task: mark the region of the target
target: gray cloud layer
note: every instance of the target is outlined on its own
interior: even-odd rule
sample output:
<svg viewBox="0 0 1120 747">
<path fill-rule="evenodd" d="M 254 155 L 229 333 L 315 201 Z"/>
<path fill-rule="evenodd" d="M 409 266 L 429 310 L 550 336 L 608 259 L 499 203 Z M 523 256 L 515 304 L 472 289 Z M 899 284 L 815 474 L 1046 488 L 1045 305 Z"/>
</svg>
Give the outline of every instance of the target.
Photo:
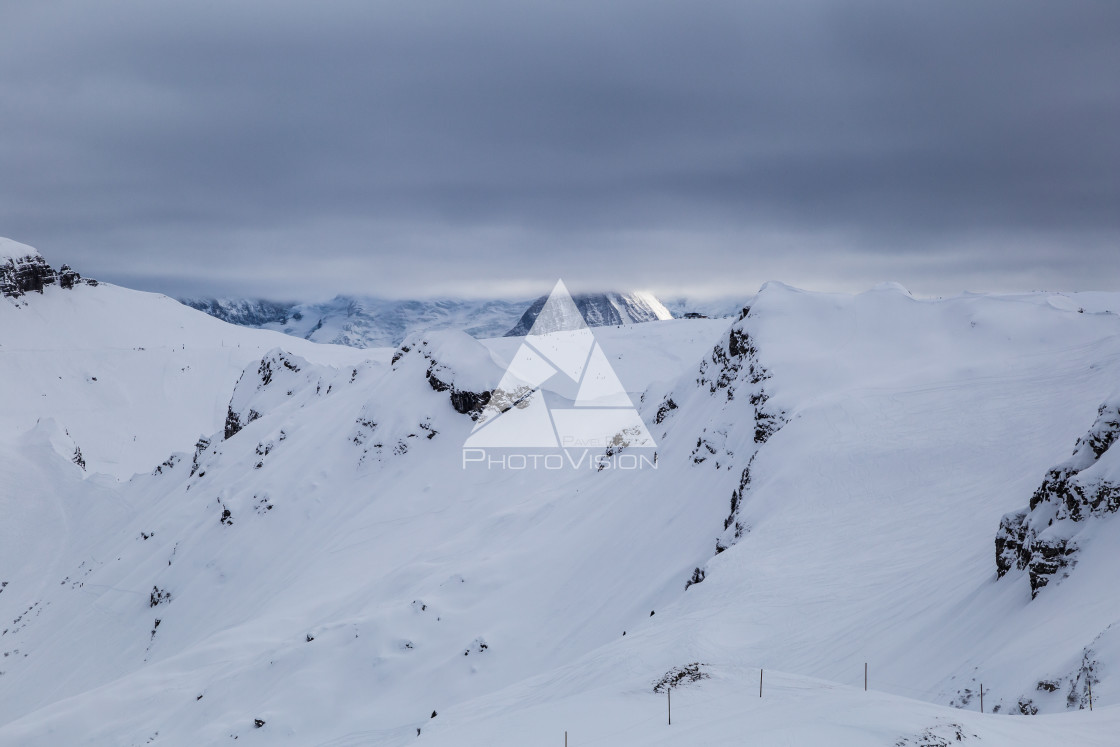
<svg viewBox="0 0 1120 747">
<path fill-rule="evenodd" d="M 0 8 L 0 234 L 38 245 L 52 261 L 69 261 L 91 276 L 173 293 L 219 292 L 307 297 L 342 291 L 400 295 L 544 292 L 557 275 L 579 284 L 718 293 L 751 292 L 768 277 L 816 288 L 859 288 L 893 278 L 922 293 L 1021 288 L 1115 288 L 1120 274 L 1120 86 L 1120 4 L 1111 1 L 873 2 L 484 2 L 50 2 L 10 0 Z"/>
</svg>

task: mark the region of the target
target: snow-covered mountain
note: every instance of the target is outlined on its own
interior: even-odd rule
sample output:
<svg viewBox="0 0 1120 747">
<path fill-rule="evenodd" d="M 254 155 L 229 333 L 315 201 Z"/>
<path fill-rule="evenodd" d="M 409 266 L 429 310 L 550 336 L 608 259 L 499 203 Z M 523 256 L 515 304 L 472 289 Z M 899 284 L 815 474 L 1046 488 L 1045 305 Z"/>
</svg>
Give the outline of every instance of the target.
<svg viewBox="0 0 1120 747">
<path fill-rule="evenodd" d="M 281 302 L 262 299 L 240 299 L 206 297 L 178 299 L 182 303 L 229 323 L 247 327 L 263 328 L 271 324 L 286 326 L 290 320 L 297 322 L 302 321 L 303 315 L 302 310 L 296 310 L 296 302 Z"/>
<path fill-rule="evenodd" d="M 921 300 L 887 285 L 859 296 L 809 293 L 771 282 L 732 320 L 687 320 L 597 328 L 594 337 L 657 442 L 655 468 L 627 469 L 622 453 L 572 451 L 563 468 L 509 468 L 515 460 L 466 464 L 462 446 L 477 426 L 476 415 L 524 344 L 518 337 L 478 341 L 457 330 L 415 334 L 394 350 L 330 346 L 220 322 L 165 298 L 100 284 L 0 300 L 0 744 L 527 745 L 578 744 L 1111 745 L 1120 729 L 1120 597 L 1113 592 L 1120 531 L 1104 482 L 1114 483 L 1112 417 L 1120 359 L 1120 294 L 1036 294 Z M 1021 522 L 1045 539 L 1043 511 L 1071 511 L 1060 532 L 1080 548 L 1067 577 L 1032 590 L 1030 569 L 1004 563 L 1007 521 L 1028 506 L 1040 513 Z M 1064 488 L 1044 491 L 1057 464 Z"/>
<path fill-rule="evenodd" d="M 346 296 L 338 296 L 329 301 L 316 303 L 277 302 L 257 299 L 227 299 L 205 298 L 181 299 L 182 303 L 234 324 L 277 331 L 312 341 L 362 348 L 396 346 L 412 333 L 423 330 L 458 329 L 478 338 L 495 337 L 504 333 L 523 313 L 528 301 L 443 299 L 423 300 L 399 300 Z"/>
<path fill-rule="evenodd" d="M 576 307 L 587 324 L 592 327 L 613 326 L 671 319 L 672 315 L 653 294 L 642 292 L 624 293 L 612 292 L 577 294 L 572 297 Z M 504 336 L 517 337 L 524 336 L 529 333 L 546 303 L 548 296 L 541 296 L 532 303 L 513 327 L 506 332 Z"/>
<path fill-rule="evenodd" d="M 258 299 L 183 298 L 182 303 L 233 324 L 277 331 L 312 341 L 366 348 L 396 346 L 416 331 L 455 329 L 481 339 L 517 334 L 524 335 L 531 326 L 546 297 L 534 301 L 493 299 L 485 300 L 457 299 L 399 300 L 346 296 L 338 296 L 329 301 L 318 303 L 280 302 Z M 672 314 L 649 293 L 602 293 L 577 296 L 576 300 L 590 326 L 618 325 L 672 318 Z"/>
</svg>

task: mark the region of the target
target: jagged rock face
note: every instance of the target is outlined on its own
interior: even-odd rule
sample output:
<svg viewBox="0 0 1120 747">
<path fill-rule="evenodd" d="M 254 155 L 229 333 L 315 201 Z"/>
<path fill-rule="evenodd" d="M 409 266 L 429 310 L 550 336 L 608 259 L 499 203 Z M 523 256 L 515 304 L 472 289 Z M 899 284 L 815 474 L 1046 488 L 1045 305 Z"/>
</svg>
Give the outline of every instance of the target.
<svg viewBox="0 0 1120 747">
<path fill-rule="evenodd" d="M 746 465 L 742 468 L 738 482 L 731 492 L 729 513 L 724 522 L 723 531 L 716 540 L 716 554 L 722 552 L 739 540 L 749 529 L 742 519 L 742 509 L 752 482 L 751 470 L 758 450 L 787 422 L 787 413 L 769 404 L 770 397 L 764 386 L 772 374 L 761 362 L 758 349 L 750 332 L 750 307 L 745 307 L 725 337 L 700 364 L 696 386 L 717 398 L 724 398 L 730 407 L 739 407 L 735 400 L 745 398 L 750 407 L 751 421 L 746 426 L 752 429 L 752 439 Z M 728 446 L 730 432 L 741 427 L 737 423 L 707 428 L 698 438 L 692 453 L 693 464 L 713 463 L 717 469 L 723 466 L 729 468 L 741 456 Z M 659 423 L 678 405 L 669 397 L 658 411 L 655 421 Z"/>
<path fill-rule="evenodd" d="M 226 322 L 243 326 L 260 327 L 270 323 L 287 324 L 290 318 L 303 319 L 299 312 L 294 310 L 295 302 L 279 302 L 260 299 L 220 299 L 210 298 L 193 298 L 180 299 L 181 303 L 213 316 Z"/>
<path fill-rule="evenodd" d="M 33 255 L 0 259 L 0 294 L 11 297 L 18 297 L 28 292 L 36 291 L 41 293 L 46 286 L 55 284 L 58 279 L 58 275 L 46 262 L 41 256 Z"/>
<path fill-rule="evenodd" d="M 1077 560 L 1079 535 L 1084 522 L 1120 511 L 1120 447 L 1112 448 L 1120 435 L 1120 401 L 1112 401 L 1099 407 L 1097 419 L 1089 431 L 1078 440 L 1071 458 L 1049 471 L 1030 501 L 1029 508 L 1003 515 L 995 541 L 997 576 L 1002 577 L 1013 569 L 1028 570 L 1033 598 L 1045 586 L 1068 575 Z"/>
<path fill-rule="evenodd" d="M 314 388 L 312 395 L 320 395 L 325 388 L 324 382 L 327 372 L 298 356 L 277 348 L 265 355 L 255 369 L 251 366 L 243 372 L 236 385 L 227 410 L 227 416 L 223 432 L 224 439 L 228 440 L 250 423 L 260 418 L 263 414 L 296 395 L 305 396 Z"/>
<path fill-rule="evenodd" d="M 610 293 L 580 294 L 572 296 L 574 302 L 588 326 L 612 326 L 673 318 L 670 313 L 653 295 L 646 293 L 626 293 Z M 525 312 L 516 326 L 508 331 L 504 336 L 524 336 L 528 334 L 545 306 L 548 296 L 541 296 Z M 546 328 L 537 330 L 538 334 L 555 330 Z"/>
<path fill-rule="evenodd" d="M 425 377 L 434 391 L 441 392 L 448 392 L 453 409 L 458 413 L 468 415 L 475 421 L 479 418 L 484 408 L 491 402 L 493 394 L 490 390 L 473 391 L 456 385 L 456 378 L 454 372 L 437 358 L 437 354 L 426 339 L 413 339 L 410 344 L 402 345 L 396 352 L 392 360 L 394 366 L 406 356 L 410 354 L 418 356 L 426 362 Z"/>
<path fill-rule="evenodd" d="M 37 252 L 30 247 L 0 239 L 0 295 L 15 298 L 30 292 L 42 293 L 45 287 L 58 284 L 65 289 L 70 289 L 81 283 L 96 285 L 96 281 L 84 279 L 67 265 L 62 265 L 59 271 L 55 271 Z"/>
</svg>

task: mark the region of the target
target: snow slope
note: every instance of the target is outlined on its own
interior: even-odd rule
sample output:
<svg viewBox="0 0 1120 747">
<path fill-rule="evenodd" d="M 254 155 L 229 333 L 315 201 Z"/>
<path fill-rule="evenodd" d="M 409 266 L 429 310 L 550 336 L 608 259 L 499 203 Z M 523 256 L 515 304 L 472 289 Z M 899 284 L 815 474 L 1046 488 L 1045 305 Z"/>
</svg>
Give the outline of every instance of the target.
<svg viewBox="0 0 1120 747">
<path fill-rule="evenodd" d="M 480 342 L 456 332 L 418 334 L 393 355 L 360 360 L 293 339 L 233 328 L 189 312 L 160 369 L 138 357 L 119 364 L 135 384 L 126 402 L 100 401 L 98 438 L 63 421 L 89 394 L 26 404 L 3 442 L 0 559 L 0 620 L 13 620 L 0 640 L 0 744 L 409 744 L 559 744 L 566 729 L 573 744 L 947 744 L 1112 744 L 1120 722 L 1120 651 L 1110 625 L 1120 619 L 1120 598 L 1110 591 L 1120 542 L 1115 516 L 1100 517 L 1068 578 L 1032 597 L 1025 572 L 996 578 L 994 543 L 1002 515 L 1023 508 L 1048 471 L 1092 425 L 1120 372 L 1120 296 L 972 296 L 923 302 L 892 286 L 854 296 L 810 293 L 768 283 L 742 319 L 638 325 L 596 332 L 657 441 L 657 469 L 463 470 L 461 448 L 474 424 L 461 396 L 496 384 L 517 340 Z M 88 386 L 62 348 L 32 353 L 30 343 L 60 329 L 89 346 L 85 366 L 167 337 L 162 298 L 105 288 L 128 309 L 94 310 L 92 287 L 66 298 L 35 297 L 52 311 L 22 316 L 0 350 L 28 346 L 3 369 L 3 382 L 25 393 L 64 365 L 68 387 Z M 82 476 L 57 428 L 30 417 L 49 414 L 86 452 L 159 429 L 132 413 L 186 387 L 143 385 L 179 363 L 209 367 L 196 413 L 170 407 L 178 455 L 125 483 Z M 673 689 L 674 726 L 664 725 L 666 695 L 652 692 L 659 677 L 695 661 L 709 678 Z M 1092 679 L 1095 712 L 1082 711 L 1079 686 Z M 229 343 L 260 346 L 235 361 Z M 765 697 L 757 698 L 758 668 L 766 669 Z M 210 442 L 193 452 L 198 429 Z M 867 661 L 872 692 L 861 691 Z"/>
<path fill-rule="evenodd" d="M 42 294 L 29 293 L 18 302 L 0 297 L 0 419 L 0 441 L 11 441 L 43 418 L 51 418 L 78 443 L 91 471 L 101 471 L 125 480 L 137 472 L 148 472 L 173 451 L 190 448 L 200 435 L 214 432 L 221 425 L 234 381 L 244 367 L 278 344 L 318 361 L 345 364 L 388 354 L 378 351 L 360 351 L 338 346 L 316 345 L 274 333 L 235 327 L 186 308 L 168 297 L 102 284 L 96 287 L 78 285 L 69 291 L 57 286 L 46 287 Z"/>
</svg>

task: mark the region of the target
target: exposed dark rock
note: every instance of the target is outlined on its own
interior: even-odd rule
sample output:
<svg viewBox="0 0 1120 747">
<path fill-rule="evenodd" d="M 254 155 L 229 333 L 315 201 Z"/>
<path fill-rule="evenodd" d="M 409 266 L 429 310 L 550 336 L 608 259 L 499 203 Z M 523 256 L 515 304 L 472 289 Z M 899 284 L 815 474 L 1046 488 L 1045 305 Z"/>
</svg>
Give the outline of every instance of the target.
<svg viewBox="0 0 1120 747">
<path fill-rule="evenodd" d="M 73 270 L 67 265 L 63 263 L 58 272 L 58 276 L 60 287 L 67 289 L 73 289 L 74 286 L 81 282 L 81 277 L 79 273 Z"/>
<path fill-rule="evenodd" d="M 202 454 L 210 445 L 212 441 L 204 436 L 200 436 L 195 446 L 195 452 L 192 461 L 192 468 L 190 474 L 193 477 L 198 470 L 200 465 L 199 460 Z M 227 415 L 227 429 L 229 424 L 229 415 Z"/>
<path fill-rule="evenodd" d="M 58 278 L 57 274 L 46 262 L 41 256 L 33 255 L 0 260 L 0 294 L 11 297 L 18 297 L 29 292 L 37 292 L 42 293 L 46 286 L 55 284 Z"/>
<path fill-rule="evenodd" d="M 474 420 L 478 419 L 484 409 L 492 400 L 497 392 L 485 391 L 476 392 L 457 387 L 447 379 L 452 378 L 453 373 L 447 366 L 434 358 L 425 340 L 415 348 L 403 344 L 394 354 L 391 362 L 395 365 L 406 355 L 414 350 L 428 362 L 425 377 L 433 390 L 440 393 L 447 392 L 453 409 L 458 413 L 468 415 Z"/>
<path fill-rule="evenodd" d="M 243 422 L 239 415 L 233 411 L 232 406 L 227 408 L 227 417 L 224 430 L 224 438 L 227 440 L 238 433 L 242 428 L 262 416 L 253 409 L 249 410 Z"/>
<path fill-rule="evenodd" d="M 450 397 L 453 408 L 458 412 L 462 414 L 478 414 L 490 402 L 491 396 L 491 392 L 472 392 L 468 391 L 452 390 Z"/>
<path fill-rule="evenodd" d="M 667 396 L 657 411 L 654 420 L 655 424 L 659 425 L 663 423 L 669 412 L 678 408 L 677 403 L 673 400 L 671 396 Z"/>
<path fill-rule="evenodd" d="M 1082 522 L 1120 511 L 1120 485 L 1088 471 L 1096 465 L 1120 436 L 1120 403 L 1107 403 L 1099 408 L 1097 418 L 1090 430 L 1078 440 L 1071 458 L 1048 472 L 1039 488 L 1032 495 L 1027 509 L 1005 514 L 1001 519 L 995 540 L 997 577 L 1002 577 L 1013 569 L 1026 570 L 1029 575 L 1033 598 L 1047 585 L 1068 575 L 1077 561 L 1078 547 L 1077 536 Z"/>
<path fill-rule="evenodd" d="M 706 576 L 706 571 L 698 567 L 694 569 L 694 570 L 690 578 L 686 583 L 685 588 L 686 590 L 692 586 L 703 582 Z"/>
<path fill-rule="evenodd" d="M 728 402 L 735 400 L 736 393 L 745 392 L 752 411 L 753 418 L 749 426 L 754 446 L 746 467 L 742 470 L 738 486 L 732 490 L 729 513 L 724 522 L 723 532 L 716 540 L 717 554 L 736 543 L 748 529 L 739 517 L 751 484 L 751 470 L 758 448 L 767 442 L 787 421 L 786 412 L 771 407 L 765 385 L 772 373 L 760 362 L 758 349 L 748 329 L 750 308 L 746 307 L 723 341 L 715 346 L 710 355 L 701 362 L 697 385 L 715 396 L 725 395 Z M 733 464 L 735 455 L 726 444 L 737 429 L 713 428 L 705 431 L 698 440 L 692 455 L 694 463 L 698 464 L 714 457 L 716 467 Z"/>
<path fill-rule="evenodd" d="M 661 693 L 684 684 L 694 683 L 711 677 L 700 668 L 705 665 L 699 662 L 693 662 L 680 667 L 675 667 L 667 672 L 653 684 L 653 692 Z"/>
<path fill-rule="evenodd" d="M 299 366 L 295 363 L 286 355 L 281 352 L 274 356 L 262 358 L 261 362 L 258 368 L 258 374 L 261 380 L 260 386 L 266 386 L 272 382 L 273 375 L 279 365 L 295 373 L 300 371 Z M 355 377 L 357 372 L 355 368 Z"/>
<path fill-rule="evenodd" d="M 227 416 L 224 427 L 224 439 L 228 440 L 238 433 L 242 428 L 238 414 L 233 411 L 232 405 L 227 408 Z"/>
<path fill-rule="evenodd" d="M 18 257 L 0 257 L 0 295 L 11 297 L 19 297 L 30 292 L 43 292 L 44 288 L 57 283 L 64 289 L 71 289 L 80 284 L 96 285 L 95 281 L 82 279 L 80 274 L 64 264 L 57 273 L 39 254 L 29 254 Z"/>
</svg>

